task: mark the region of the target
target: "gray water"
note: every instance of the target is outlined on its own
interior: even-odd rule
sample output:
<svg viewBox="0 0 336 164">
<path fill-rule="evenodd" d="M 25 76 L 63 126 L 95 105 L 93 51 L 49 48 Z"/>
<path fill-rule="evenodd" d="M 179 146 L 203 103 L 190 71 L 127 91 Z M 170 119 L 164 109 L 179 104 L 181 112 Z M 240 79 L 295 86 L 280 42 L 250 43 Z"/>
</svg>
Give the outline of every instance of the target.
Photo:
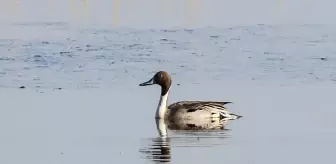
<svg viewBox="0 0 336 164">
<path fill-rule="evenodd" d="M 73 29 L 65 23 L 14 24 L 3 26 L 7 33 L 3 32 L 0 49 L 1 53 L 0 67 L 1 105 L 0 124 L 2 131 L 0 138 L 1 163 L 148 163 L 161 160 L 176 163 L 204 163 L 208 162 L 249 163 L 314 163 L 318 162 L 333 163 L 334 159 L 332 155 L 336 134 L 334 126 L 336 81 L 335 34 L 332 26 L 315 25 L 277 26 L 262 25 L 224 28 L 204 28 L 189 30 L 182 29 L 166 30 L 108 29 Z M 228 106 L 231 111 L 245 117 L 228 123 L 223 131 L 209 132 L 196 132 L 168 131 L 168 138 L 163 139 L 159 137 L 154 117 L 160 90 L 157 86 L 139 87 L 138 84 L 147 80 L 158 70 L 164 70 L 171 73 L 173 80 L 169 103 L 181 100 L 203 100 L 234 101 Z"/>
<path fill-rule="evenodd" d="M 180 163 L 310 163 L 335 163 L 333 152 L 336 145 L 335 111 L 336 83 L 336 24 L 258 24 L 256 19 L 245 25 L 208 26 L 209 22 L 204 26 L 188 28 L 159 28 L 152 24 L 145 28 L 136 28 L 126 27 L 112 28 L 100 24 L 96 26 L 94 21 L 87 25 L 80 26 L 67 21 L 58 21 L 64 13 L 55 10 L 60 8 L 61 3 L 49 12 L 49 17 L 53 13 L 59 17 L 54 19 L 32 12 L 33 5 L 22 2 L 21 19 L 16 20 L 13 15 L 0 25 L 0 98 L 1 102 L 0 119 L 0 163 L 9 164 L 25 163 L 29 164 L 90 163 L 157 163 L 161 162 Z M 203 132 L 168 130 L 166 138 L 160 136 L 157 126 L 165 126 L 157 123 L 154 117 L 161 89 L 157 86 L 140 87 L 139 84 L 150 79 L 158 70 L 165 70 L 171 74 L 173 82 L 168 103 L 184 100 L 199 100 L 232 101 L 228 106 L 229 111 L 244 116 L 240 119 L 228 122 L 224 130 Z M 123 20 L 120 25 L 128 25 L 131 21 Z M 207 7 L 219 8 L 212 2 Z M 290 20 L 301 17 L 295 14 Z M 310 0 L 310 5 L 314 6 L 315 2 Z M 98 22 L 103 20 L 100 16 Z"/>
</svg>

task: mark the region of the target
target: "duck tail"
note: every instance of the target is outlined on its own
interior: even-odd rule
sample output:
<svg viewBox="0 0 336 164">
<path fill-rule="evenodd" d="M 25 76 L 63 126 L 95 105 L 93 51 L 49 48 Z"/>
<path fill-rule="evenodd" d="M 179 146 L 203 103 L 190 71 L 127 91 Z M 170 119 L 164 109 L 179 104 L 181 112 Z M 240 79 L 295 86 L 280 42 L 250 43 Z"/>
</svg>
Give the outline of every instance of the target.
<svg viewBox="0 0 336 164">
<path fill-rule="evenodd" d="M 231 113 L 230 115 L 232 120 L 238 119 L 242 117 L 243 117 L 243 116 Z"/>
<path fill-rule="evenodd" d="M 232 113 L 224 112 L 222 112 L 220 113 L 221 119 L 234 120 L 238 119 L 242 117 L 243 117 L 243 116 Z"/>
</svg>

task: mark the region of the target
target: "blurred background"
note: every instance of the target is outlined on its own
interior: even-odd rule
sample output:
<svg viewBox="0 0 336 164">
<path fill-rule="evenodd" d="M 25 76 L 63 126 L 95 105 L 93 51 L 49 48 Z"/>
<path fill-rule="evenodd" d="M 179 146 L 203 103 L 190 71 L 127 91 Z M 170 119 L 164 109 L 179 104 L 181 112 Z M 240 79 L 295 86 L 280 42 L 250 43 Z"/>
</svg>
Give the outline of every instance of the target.
<svg viewBox="0 0 336 164">
<path fill-rule="evenodd" d="M 161 27 L 192 27 L 215 26 L 245 25 L 250 24 L 310 24 L 335 23 L 336 21 L 333 17 L 333 12 L 336 2 L 331 0 L 252 0 L 177 0 L 113 0 L 2 0 L 0 3 L 0 22 L 36 22 L 43 21 L 66 22 L 74 24 L 87 25 L 91 24 L 115 27 L 123 26 L 132 27 L 150 28 Z"/>
</svg>

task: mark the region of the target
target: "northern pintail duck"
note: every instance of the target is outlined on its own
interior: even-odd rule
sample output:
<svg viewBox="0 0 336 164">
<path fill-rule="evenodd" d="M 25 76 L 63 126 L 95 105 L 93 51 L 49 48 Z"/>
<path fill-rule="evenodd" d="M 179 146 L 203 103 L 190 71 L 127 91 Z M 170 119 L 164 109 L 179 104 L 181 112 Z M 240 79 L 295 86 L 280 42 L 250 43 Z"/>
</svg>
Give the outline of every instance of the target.
<svg viewBox="0 0 336 164">
<path fill-rule="evenodd" d="M 167 106 L 167 102 L 170 89 L 172 82 L 170 75 L 164 71 L 158 71 L 149 81 L 139 84 L 139 86 L 145 86 L 150 85 L 157 84 L 161 86 L 161 93 L 160 98 L 156 112 L 156 119 L 175 120 L 187 119 L 200 120 L 218 118 L 218 119 L 233 120 L 240 118 L 241 116 L 229 112 L 224 105 L 232 102 L 205 101 L 183 101 L 177 102 Z"/>
</svg>

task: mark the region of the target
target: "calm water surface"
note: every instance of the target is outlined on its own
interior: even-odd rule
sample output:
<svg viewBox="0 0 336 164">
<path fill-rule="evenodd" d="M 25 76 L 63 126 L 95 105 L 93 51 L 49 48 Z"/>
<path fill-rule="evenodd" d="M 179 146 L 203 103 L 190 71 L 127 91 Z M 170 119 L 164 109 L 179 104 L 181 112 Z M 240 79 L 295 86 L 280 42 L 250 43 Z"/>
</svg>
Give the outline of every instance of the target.
<svg viewBox="0 0 336 164">
<path fill-rule="evenodd" d="M 122 29 L 75 28 L 65 23 L 49 23 L 7 24 L 2 26 L 0 42 L 0 97 L 1 101 L 0 120 L 1 133 L 0 138 L 0 163 L 29 163 L 33 164 L 54 163 L 152 163 L 162 162 L 183 163 L 334 163 L 333 149 L 336 145 L 335 113 L 336 81 L 336 34 L 334 26 L 320 25 L 275 26 L 263 25 L 224 28 L 176 29 L 165 30 L 157 29 L 141 30 L 121 28 Z M 228 123 L 224 130 L 211 132 L 167 131 L 168 137 L 160 137 L 160 127 L 166 126 L 154 119 L 155 112 L 160 90 L 158 86 L 139 87 L 138 84 L 149 79 L 157 70 L 166 70 L 172 74 L 173 82 L 169 103 L 181 100 L 205 100 L 234 101 L 228 107 L 232 111 L 245 117 Z M 18 88 L 25 85 L 25 89 Z"/>
</svg>

